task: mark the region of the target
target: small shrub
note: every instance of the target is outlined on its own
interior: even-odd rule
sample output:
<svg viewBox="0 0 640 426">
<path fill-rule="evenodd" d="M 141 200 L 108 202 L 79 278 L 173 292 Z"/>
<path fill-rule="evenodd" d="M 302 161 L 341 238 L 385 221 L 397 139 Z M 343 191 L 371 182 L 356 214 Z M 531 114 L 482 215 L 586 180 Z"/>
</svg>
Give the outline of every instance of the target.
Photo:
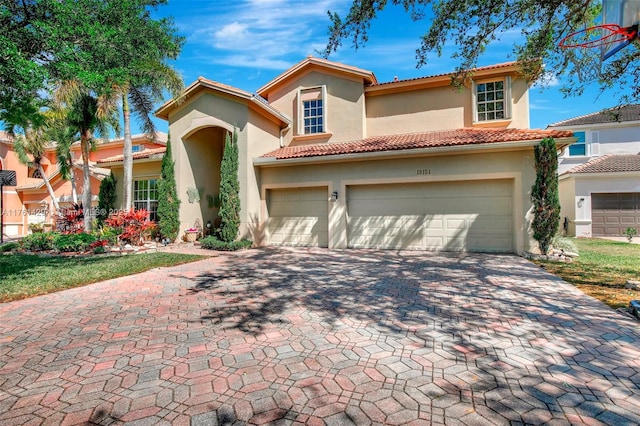
<svg viewBox="0 0 640 426">
<path fill-rule="evenodd" d="M 44 232 L 44 225 L 41 223 L 32 223 L 28 225 L 29 230 L 33 233 L 39 233 Z"/>
<path fill-rule="evenodd" d="M 26 236 L 20 241 L 20 245 L 24 250 L 36 252 L 37 251 L 42 251 L 51 250 L 54 248 L 53 244 L 54 238 L 60 234 L 49 232 L 46 233 L 39 233 L 31 234 Z"/>
<path fill-rule="evenodd" d="M 82 205 L 74 204 L 71 208 L 60 209 L 56 216 L 56 230 L 61 233 L 66 234 L 72 234 L 82 232 L 84 231 L 84 217 Z"/>
<path fill-rule="evenodd" d="M 222 251 L 236 251 L 250 248 L 252 245 L 252 241 L 246 239 L 237 241 L 227 242 L 222 241 L 218 240 L 215 236 L 208 236 L 201 239 L 200 242 L 202 248 L 213 250 Z"/>
<path fill-rule="evenodd" d="M 4 253 L 5 252 L 10 252 L 16 250 L 20 247 L 19 243 L 12 241 L 13 242 L 8 242 L 1 245 L 0 246 L 0 252 Z"/>
<path fill-rule="evenodd" d="M 121 230 L 118 238 L 121 242 L 136 245 L 143 245 L 145 239 L 156 226 L 153 222 L 148 219 L 149 215 L 147 211 L 143 209 L 139 210 L 132 209 L 126 212 L 120 211 L 112 215 L 105 221 L 108 226 Z"/>
<path fill-rule="evenodd" d="M 627 237 L 628 242 L 631 243 L 633 239 L 633 237 L 637 235 L 638 233 L 637 229 L 635 228 L 627 227 L 623 234 Z"/>
<path fill-rule="evenodd" d="M 106 248 L 109 244 L 108 240 L 104 239 L 100 239 L 95 241 L 89 245 L 89 249 L 92 249 L 94 253 L 99 254 L 105 253 L 106 252 Z"/>
<path fill-rule="evenodd" d="M 87 251 L 92 243 L 94 243 L 96 239 L 94 235 L 82 232 L 84 233 L 70 234 L 62 234 L 55 237 L 53 243 L 54 248 L 62 252 L 82 252 Z"/>
<path fill-rule="evenodd" d="M 122 232 L 122 228 L 115 228 L 107 225 L 103 225 L 103 226 L 94 232 L 97 240 L 106 240 L 108 243 L 108 245 L 114 246 L 118 244 L 118 237 Z"/>
<path fill-rule="evenodd" d="M 557 236 L 552 240 L 551 246 L 556 249 L 565 251 L 566 252 L 578 253 L 578 249 L 575 243 L 571 239 L 563 237 Z"/>
</svg>

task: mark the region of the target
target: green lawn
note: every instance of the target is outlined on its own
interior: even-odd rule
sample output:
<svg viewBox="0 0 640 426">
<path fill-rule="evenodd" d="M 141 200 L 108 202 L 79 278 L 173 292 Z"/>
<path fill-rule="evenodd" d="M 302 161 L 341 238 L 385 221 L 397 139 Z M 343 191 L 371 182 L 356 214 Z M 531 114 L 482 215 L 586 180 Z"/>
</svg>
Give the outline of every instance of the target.
<svg viewBox="0 0 640 426">
<path fill-rule="evenodd" d="M 205 256 L 165 253 L 156 253 L 120 256 L 55 257 L 30 254 L 13 253 L 0 255 L 0 302 L 5 302 L 53 292 L 105 280 L 139 273 L 153 268 L 177 265 L 191 262 L 205 258 Z"/>
<path fill-rule="evenodd" d="M 634 291 L 623 288 L 627 280 L 640 280 L 640 245 L 599 239 L 572 239 L 578 248 L 580 256 L 572 263 L 544 262 L 536 262 L 550 272 L 573 284 L 584 292 L 600 300 L 614 308 L 624 307 L 628 306 L 630 300 L 640 299 L 640 291 Z"/>
</svg>

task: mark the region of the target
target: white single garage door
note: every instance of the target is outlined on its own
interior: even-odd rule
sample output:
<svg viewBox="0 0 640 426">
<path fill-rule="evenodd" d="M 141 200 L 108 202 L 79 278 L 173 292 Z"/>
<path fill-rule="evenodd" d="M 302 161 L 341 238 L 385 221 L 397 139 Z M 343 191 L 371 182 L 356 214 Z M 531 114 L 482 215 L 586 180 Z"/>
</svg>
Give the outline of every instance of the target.
<svg viewBox="0 0 640 426">
<path fill-rule="evenodd" d="M 304 188 L 273 189 L 267 191 L 268 227 L 271 245 L 306 246 L 328 247 L 328 187 L 310 187 Z"/>
<path fill-rule="evenodd" d="M 592 214 L 592 232 L 593 236 L 623 236 L 625 230 L 630 227 L 640 230 L 640 193 L 607 193 L 595 194 L 591 194 Z"/>
<path fill-rule="evenodd" d="M 512 180 L 489 180 L 485 181 L 468 181 L 406 184 L 364 185 L 347 187 L 348 217 L 348 246 L 355 248 L 380 248 L 426 250 L 494 252 L 513 252 L 513 223 Z"/>
</svg>

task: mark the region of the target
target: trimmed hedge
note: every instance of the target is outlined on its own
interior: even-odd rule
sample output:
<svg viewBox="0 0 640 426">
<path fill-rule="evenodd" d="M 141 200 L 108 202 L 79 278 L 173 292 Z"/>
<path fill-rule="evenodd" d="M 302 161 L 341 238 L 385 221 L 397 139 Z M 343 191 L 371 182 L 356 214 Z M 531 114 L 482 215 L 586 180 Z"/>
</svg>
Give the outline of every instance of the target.
<svg viewBox="0 0 640 426">
<path fill-rule="evenodd" d="M 12 242 L 7 242 L 1 245 L 0 246 L 0 252 L 4 253 L 5 252 L 12 252 L 10 251 L 16 250 L 20 247 L 19 243 L 14 241 L 10 241 Z"/>
<path fill-rule="evenodd" d="M 48 232 L 46 233 L 36 233 L 30 234 L 24 237 L 20 241 L 20 245 L 22 249 L 33 252 L 37 251 L 41 251 L 52 250 L 54 247 L 53 243 L 56 236 L 60 235 L 52 232 Z"/>
<path fill-rule="evenodd" d="M 211 250 L 224 251 L 236 251 L 250 248 L 253 244 L 251 240 L 243 240 L 228 242 L 220 241 L 214 236 L 208 236 L 201 239 L 200 242 L 202 248 Z"/>
</svg>

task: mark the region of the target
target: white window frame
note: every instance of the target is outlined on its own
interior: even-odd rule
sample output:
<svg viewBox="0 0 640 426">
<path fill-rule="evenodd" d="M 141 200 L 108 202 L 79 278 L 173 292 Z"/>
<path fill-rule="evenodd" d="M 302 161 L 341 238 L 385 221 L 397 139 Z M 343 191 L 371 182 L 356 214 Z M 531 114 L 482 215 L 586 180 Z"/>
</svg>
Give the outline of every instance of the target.
<svg viewBox="0 0 640 426">
<path fill-rule="evenodd" d="M 144 150 L 144 145 L 138 144 L 134 145 L 132 145 L 132 153 L 135 153 L 140 152 Z"/>
<path fill-rule="evenodd" d="M 326 85 L 322 85 L 320 86 L 299 88 L 297 94 L 298 113 L 297 134 L 302 136 L 307 135 L 315 135 L 328 133 L 328 119 L 327 121 L 328 113 L 327 96 Z M 302 99 L 303 92 L 320 89 L 322 104 L 322 115 L 321 115 L 323 123 L 321 132 L 305 133 L 304 116 L 304 102 Z"/>
<path fill-rule="evenodd" d="M 153 221 L 157 221 L 157 214 L 158 200 L 151 197 L 152 186 L 151 182 L 154 182 L 153 185 L 156 197 L 158 196 L 158 189 L 157 185 L 159 178 L 144 178 L 142 179 L 135 179 L 133 182 L 133 205 L 136 210 L 143 209 L 147 210 L 149 213 L 149 219 Z M 139 182 L 147 182 L 148 184 L 146 190 L 144 191 L 137 188 Z M 138 197 L 144 193 L 145 191 L 144 197 Z"/>
<path fill-rule="evenodd" d="M 512 120 L 512 105 L 511 82 L 511 76 L 499 77 L 501 78 L 485 79 L 476 81 L 472 81 L 473 113 L 473 123 L 488 123 L 498 121 Z M 504 118 L 485 120 L 479 120 L 478 112 L 477 87 L 479 84 L 494 83 L 502 80 L 503 84 L 503 97 L 502 101 L 504 102 Z M 497 100 L 493 101 L 497 103 Z"/>
</svg>

